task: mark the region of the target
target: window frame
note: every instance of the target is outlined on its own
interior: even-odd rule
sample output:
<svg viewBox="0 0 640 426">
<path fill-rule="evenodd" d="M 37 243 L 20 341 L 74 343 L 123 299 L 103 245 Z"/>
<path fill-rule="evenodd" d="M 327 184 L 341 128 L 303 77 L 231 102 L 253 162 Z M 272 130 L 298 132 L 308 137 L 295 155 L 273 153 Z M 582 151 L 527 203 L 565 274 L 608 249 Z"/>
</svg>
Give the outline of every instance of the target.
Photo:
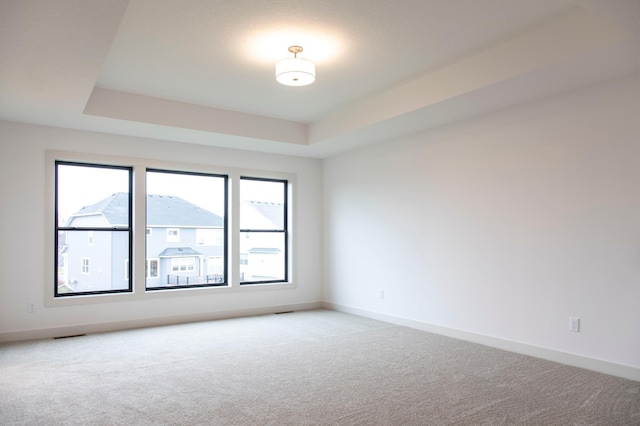
<svg viewBox="0 0 640 426">
<path fill-rule="evenodd" d="M 297 184 L 297 176 L 293 172 L 242 168 L 212 164 L 182 162 L 174 160 L 158 160 L 135 157 L 123 157 L 104 154 L 51 150 L 46 149 L 45 154 L 45 225 L 45 244 L 43 248 L 45 260 L 43 280 L 44 290 L 44 307 L 87 305 L 128 301 L 140 301 L 180 297 L 216 297 L 217 292 L 249 294 L 253 292 L 291 290 L 297 288 L 296 275 L 296 228 L 295 211 Z M 133 235 L 133 246 L 130 250 L 129 276 L 133 291 L 129 292 L 81 295 L 75 294 L 71 297 L 56 297 L 52 283 L 55 279 L 57 256 L 56 244 L 57 240 L 55 213 L 55 165 L 57 161 L 65 162 L 95 164 L 109 166 L 129 167 L 133 169 L 133 185 L 131 209 L 138 214 L 132 215 Z M 228 284 L 223 286 L 187 287 L 178 291 L 171 289 L 158 289 L 150 290 L 145 288 L 145 245 L 147 240 L 145 211 L 146 205 L 144 198 L 135 195 L 146 193 L 145 173 L 147 169 L 156 169 L 181 173 L 189 172 L 219 175 L 226 175 L 228 179 L 227 229 L 228 239 L 224 249 L 228 250 L 224 264 L 228 271 Z M 288 234 L 287 281 L 272 283 L 253 283 L 249 285 L 240 285 L 239 220 L 239 185 L 241 177 L 260 178 L 287 181 L 288 206 L 287 213 Z"/>
<path fill-rule="evenodd" d="M 131 263 L 129 263 L 129 276 L 127 289 L 116 289 L 63 293 L 59 292 L 58 277 L 59 254 L 58 249 L 60 232 L 65 232 L 67 238 L 70 232 L 87 232 L 87 246 L 94 246 L 94 231 L 111 232 L 126 232 L 128 236 L 127 248 L 130 257 L 133 249 L 133 228 L 132 224 L 133 218 L 133 168 L 129 166 L 104 164 L 99 162 L 64 160 L 53 160 L 53 225 L 54 241 L 52 247 L 54 251 L 53 297 L 57 299 L 84 296 L 118 293 L 129 293 L 133 291 L 131 276 Z M 128 172 L 128 222 L 127 226 L 101 227 L 88 227 L 84 226 L 78 227 L 60 226 L 58 214 L 58 191 L 59 187 L 58 174 L 58 166 L 66 166 L 121 170 Z M 91 275 L 90 257 L 81 257 L 80 270 L 80 275 Z M 83 264 L 86 259 L 87 265 Z"/>
<path fill-rule="evenodd" d="M 146 262 L 145 269 L 145 279 L 154 279 L 159 278 L 159 258 L 147 258 L 145 264 Z M 157 263 L 155 269 L 156 273 L 153 277 L 151 274 L 152 269 L 151 267 L 151 263 L 153 262 Z"/>
<path fill-rule="evenodd" d="M 195 257 L 191 256 L 185 256 L 183 257 L 174 257 L 170 258 L 171 262 L 170 270 L 177 273 L 184 272 L 188 272 L 195 271 L 195 267 L 196 263 Z"/>
<path fill-rule="evenodd" d="M 180 228 L 167 228 L 166 233 L 166 242 L 180 242 Z"/>
<path fill-rule="evenodd" d="M 289 182 L 285 179 L 279 179 L 248 176 L 240 176 L 239 187 L 241 187 L 242 180 L 246 180 L 264 182 L 274 182 L 283 184 L 283 228 L 275 230 L 269 229 L 262 229 L 240 228 L 239 233 L 241 238 L 243 234 L 260 233 L 278 233 L 283 235 L 284 239 L 284 279 L 270 280 L 243 281 L 241 276 L 240 286 L 247 286 L 265 284 L 273 284 L 287 282 L 289 281 L 289 264 L 289 233 L 288 229 L 289 219 L 288 208 L 289 200 Z M 239 212 L 243 208 L 239 204 L 238 208 Z M 248 257 L 246 265 L 248 265 Z M 244 253 L 240 252 L 241 256 Z"/>
<path fill-rule="evenodd" d="M 229 233 L 228 228 L 229 222 L 228 217 L 230 208 L 229 205 L 229 177 L 227 174 L 181 170 L 159 168 L 153 167 L 146 167 L 145 172 L 145 183 L 148 172 L 192 176 L 211 177 L 209 178 L 223 179 L 224 188 L 223 199 L 223 208 L 224 212 L 222 229 L 223 233 L 223 255 L 224 259 L 228 259 L 229 249 L 228 237 Z M 195 284 L 189 284 L 177 286 L 168 285 L 155 287 L 147 287 L 145 282 L 145 292 L 160 291 L 182 290 L 188 288 L 222 287 L 229 285 L 227 261 L 223 265 L 223 279 L 221 283 L 209 283 L 206 279 L 202 282 Z M 182 273 L 195 271 L 200 265 L 195 257 L 175 257 L 171 259 L 169 271 L 178 275 Z M 166 242 L 181 242 L 181 228 L 170 227 L 166 231 Z M 198 228 L 193 228 L 195 235 L 195 246 L 198 246 L 197 235 Z M 177 239 L 169 238 L 169 231 L 175 231 Z M 178 262 L 179 268 L 175 271 L 174 266 L 176 259 L 182 259 L 182 262 Z M 193 259 L 187 263 L 183 270 L 184 259 Z M 145 225 L 148 225 L 145 219 Z M 199 275 L 202 276 L 202 270 Z"/>
<path fill-rule="evenodd" d="M 90 257 L 80 257 L 80 273 L 84 275 L 90 275 Z"/>
</svg>

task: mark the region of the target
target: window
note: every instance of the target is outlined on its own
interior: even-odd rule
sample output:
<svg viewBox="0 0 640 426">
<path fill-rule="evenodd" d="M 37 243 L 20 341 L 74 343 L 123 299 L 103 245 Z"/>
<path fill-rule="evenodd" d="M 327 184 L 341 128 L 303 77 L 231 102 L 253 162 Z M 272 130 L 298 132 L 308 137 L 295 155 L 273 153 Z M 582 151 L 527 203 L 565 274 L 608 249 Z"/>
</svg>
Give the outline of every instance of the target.
<svg viewBox="0 0 640 426">
<path fill-rule="evenodd" d="M 84 274 L 89 274 L 90 272 L 89 265 L 90 267 L 90 259 L 85 257 L 83 258 L 81 258 L 81 273 Z"/>
<path fill-rule="evenodd" d="M 166 227 L 167 238 L 165 243 L 147 240 L 146 248 L 147 258 L 158 258 L 157 270 L 165 271 L 162 280 L 151 280 L 147 277 L 147 290 L 168 289 L 187 286 L 193 287 L 227 284 L 226 270 L 221 271 L 215 284 L 208 280 L 205 265 L 205 258 L 213 256 L 220 257 L 224 266 L 226 257 L 226 242 L 227 177 L 223 175 L 151 169 L 147 169 L 146 174 L 147 197 L 146 201 L 146 226 Z"/>
<path fill-rule="evenodd" d="M 158 269 L 158 264 L 159 260 L 157 259 L 147 259 L 146 261 L 146 265 L 145 272 L 146 278 L 158 278 L 159 274 Z"/>
<path fill-rule="evenodd" d="M 167 242 L 179 242 L 180 240 L 180 230 L 177 228 L 168 228 L 167 231 Z"/>
<path fill-rule="evenodd" d="M 54 297 L 133 291 L 129 278 L 130 274 L 122 269 L 130 267 L 121 260 L 128 259 L 132 244 L 131 221 L 131 203 L 132 169 L 128 167 L 109 166 L 96 164 L 56 161 L 54 165 L 55 241 L 55 259 L 56 277 L 54 289 Z"/>
<path fill-rule="evenodd" d="M 282 282 L 287 281 L 288 242 L 287 227 L 287 201 L 288 183 L 284 180 L 277 180 L 242 177 L 240 181 L 240 260 L 241 284 L 248 284 Z"/>
<path fill-rule="evenodd" d="M 171 268 L 172 272 L 177 272 L 175 273 L 184 272 L 190 272 L 195 270 L 195 258 L 192 257 L 188 258 L 171 258 Z"/>
<path fill-rule="evenodd" d="M 47 249 L 51 253 L 46 259 L 48 274 L 45 303 L 49 307 L 136 299 L 169 297 L 174 290 L 189 287 L 192 294 L 221 291 L 225 287 L 252 293 L 252 285 L 259 284 L 292 287 L 293 263 L 291 259 L 291 197 L 295 175 L 277 173 L 242 175 L 239 170 L 202 165 L 183 165 L 144 159 L 110 157 L 76 153 L 46 151 L 47 180 L 50 184 L 47 193 Z M 85 296 L 101 295 L 99 299 Z"/>
</svg>

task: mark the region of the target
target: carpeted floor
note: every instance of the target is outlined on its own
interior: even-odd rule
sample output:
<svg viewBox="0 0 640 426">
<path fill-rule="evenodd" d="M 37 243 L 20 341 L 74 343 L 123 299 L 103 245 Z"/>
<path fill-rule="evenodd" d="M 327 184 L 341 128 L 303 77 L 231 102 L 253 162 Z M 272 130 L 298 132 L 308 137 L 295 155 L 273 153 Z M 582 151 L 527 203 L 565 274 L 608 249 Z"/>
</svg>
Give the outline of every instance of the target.
<svg viewBox="0 0 640 426">
<path fill-rule="evenodd" d="M 542 425 L 640 425 L 640 383 L 364 318 L 327 310 L 300 312 L 160 327 L 52 340 L 0 344 L 0 425 L 438 425 L 519 424 Z"/>
</svg>

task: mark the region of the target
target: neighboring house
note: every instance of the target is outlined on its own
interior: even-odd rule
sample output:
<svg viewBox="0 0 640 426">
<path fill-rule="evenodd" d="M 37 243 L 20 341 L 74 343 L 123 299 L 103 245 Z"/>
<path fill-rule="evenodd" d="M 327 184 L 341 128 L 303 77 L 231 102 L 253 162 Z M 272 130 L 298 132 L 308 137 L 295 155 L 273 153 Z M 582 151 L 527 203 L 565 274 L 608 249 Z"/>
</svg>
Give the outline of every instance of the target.
<svg viewBox="0 0 640 426">
<path fill-rule="evenodd" d="M 224 241 L 223 218 L 177 196 L 147 195 L 146 258 L 146 288 L 153 288 L 169 286 L 222 283 L 224 279 L 223 245 Z M 127 233 L 106 231 L 66 231 L 66 244 L 59 250 L 64 261 L 64 269 L 60 275 L 65 277 L 65 284 L 77 292 L 119 289 L 127 288 L 129 280 L 128 273 L 128 250 Z M 84 207 L 67 219 L 66 227 L 112 227 L 127 225 L 128 193 L 117 193 L 90 206 Z"/>
<path fill-rule="evenodd" d="M 147 244 L 147 262 L 146 271 L 147 287 L 164 287 L 170 285 L 186 285 L 224 283 L 224 223 L 223 218 L 209 211 L 175 196 L 147 195 L 147 226 L 146 230 Z"/>
<path fill-rule="evenodd" d="M 241 281 L 257 281 L 284 278 L 285 252 L 285 235 L 267 232 L 246 232 L 241 235 L 240 248 L 240 267 Z M 240 225 L 242 229 L 249 229 L 257 231 L 284 230 L 285 217 L 283 204 L 270 202 L 252 201 L 243 201 L 241 208 Z"/>
<path fill-rule="evenodd" d="M 224 221 L 222 217 L 176 196 L 147 195 L 146 252 L 146 288 L 158 288 L 181 285 L 224 284 Z M 128 267 L 128 250 L 127 232 L 112 232 L 109 228 L 127 225 L 128 193 L 116 193 L 92 205 L 84 207 L 71 215 L 64 227 L 106 227 L 106 231 L 70 231 L 61 233 L 59 248 L 59 289 L 62 293 L 67 289 L 78 292 L 124 289 L 129 286 Z M 279 277 L 284 263 L 285 250 L 283 238 L 270 233 L 255 232 L 244 234 L 241 243 L 240 266 L 242 280 L 255 281 Z M 282 204 L 248 201 L 243 204 L 241 224 L 251 229 L 267 230 L 282 229 L 284 217 Z"/>
</svg>

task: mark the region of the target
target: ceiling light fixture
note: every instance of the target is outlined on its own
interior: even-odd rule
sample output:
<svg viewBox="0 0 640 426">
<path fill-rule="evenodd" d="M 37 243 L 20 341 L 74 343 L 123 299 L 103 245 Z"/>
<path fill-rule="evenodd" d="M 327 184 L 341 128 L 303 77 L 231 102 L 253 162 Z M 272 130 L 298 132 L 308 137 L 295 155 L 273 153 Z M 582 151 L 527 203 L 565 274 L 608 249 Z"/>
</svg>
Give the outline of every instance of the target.
<svg viewBox="0 0 640 426">
<path fill-rule="evenodd" d="M 289 46 L 288 51 L 294 54 L 293 58 L 282 59 L 276 63 L 276 80 L 282 84 L 292 86 L 304 86 L 313 83 L 315 80 L 315 64 L 309 60 L 301 58 L 297 58 L 297 54 L 303 51 L 303 48 L 299 46 Z"/>
</svg>

